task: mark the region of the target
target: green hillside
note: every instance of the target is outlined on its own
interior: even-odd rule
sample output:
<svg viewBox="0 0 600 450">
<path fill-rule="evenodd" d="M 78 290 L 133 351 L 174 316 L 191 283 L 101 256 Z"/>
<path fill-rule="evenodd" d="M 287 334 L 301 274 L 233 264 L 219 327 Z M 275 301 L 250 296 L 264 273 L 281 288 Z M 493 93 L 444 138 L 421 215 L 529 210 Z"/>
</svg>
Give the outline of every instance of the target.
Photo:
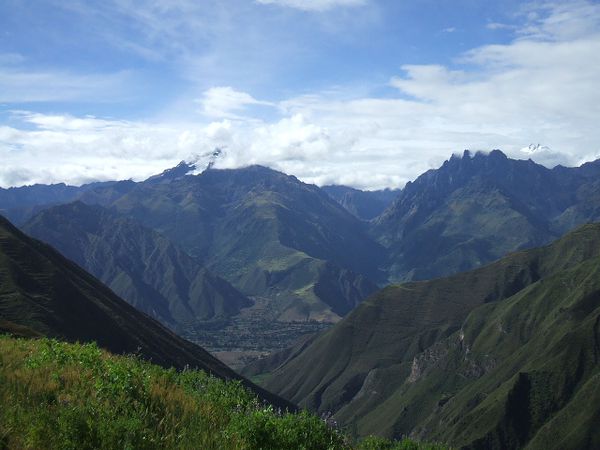
<svg viewBox="0 0 600 450">
<path fill-rule="evenodd" d="M 244 372 L 262 380 L 263 386 L 303 406 L 319 411 L 332 411 L 335 418 L 359 435 L 378 433 L 388 436 L 412 435 L 475 448 L 516 448 L 528 443 L 533 448 L 552 448 L 553 424 L 562 423 L 559 434 L 565 436 L 575 429 L 578 433 L 554 448 L 576 448 L 580 444 L 598 439 L 593 427 L 579 426 L 598 417 L 598 403 L 580 404 L 582 398 L 597 394 L 600 308 L 600 225 L 587 225 L 546 247 L 513 254 L 481 269 L 427 282 L 412 282 L 384 289 L 370 298 L 334 327 L 298 349 L 257 362 Z M 578 410 L 577 420 L 569 411 Z"/>
<path fill-rule="evenodd" d="M 270 406 L 264 405 L 238 382 L 226 382 L 199 371 L 188 370 L 179 373 L 152 365 L 135 357 L 115 357 L 92 344 L 78 345 L 61 343 L 53 340 L 16 340 L 0 336 L 0 414 L 0 448 L 91 449 L 257 449 L 261 448 L 302 449 L 346 449 L 343 436 L 316 417 L 306 414 L 279 414 Z"/>
</svg>

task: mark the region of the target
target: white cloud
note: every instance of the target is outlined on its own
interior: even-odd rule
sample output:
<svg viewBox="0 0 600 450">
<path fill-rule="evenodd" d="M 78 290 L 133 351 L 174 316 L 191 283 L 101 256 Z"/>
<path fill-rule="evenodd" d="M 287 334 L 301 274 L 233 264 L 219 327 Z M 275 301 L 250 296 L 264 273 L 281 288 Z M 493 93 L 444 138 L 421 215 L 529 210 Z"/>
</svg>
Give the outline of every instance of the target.
<svg viewBox="0 0 600 450">
<path fill-rule="evenodd" d="M 317 11 L 319 12 L 328 10 L 339 7 L 348 7 L 361 6 L 366 4 L 368 0 L 256 0 L 257 4 L 274 5 L 289 7 L 307 11 Z"/>
<path fill-rule="evenodd" d="M 528 17 L 528 22 L 518 33 L 529 38 L 543 39 L 552 41 L 571 40 L 599 33 L 600 22 L 599 5 L 594 2 L 586 0 L 571 0 L 567 1 L 548 1 L 527 3 L 523 8 L 523 13 Z"/>
<path fill-rule="evenodd" d="M 80 118 L 69 116 L 30 114 L 20 112 L 13 118 L 30 125 L 24 128 L 0 127 L 0 159 L 4 162 L 0 167 L 0 185 L 5 186 L 40 182 L 47 183 L 62 181 L 77 184 L 93 180 L 124 179 L 132 178 L 143 179 L 170 166 L 195 149 L 195 142 L 185 138 L 185 129 L 167 125 L 105 120 L 88 117 Z"/>
<path fill-rule="evenodd" d="M 504 30 L 508 29 L 509 30 L 517 28 L 513 25 L 503 23 L 495 22 L 491 22 L 486 24 L 486 28 L 492 30 Z"/>
<path fill-rule="evenodd" d="M 228 117 L 233 115 L 233 113 L 244 109 L 250 105 L 255 105 L 272 106 L 270 102 L 256 100 L 248 93 L 237 91 L 228 86 L 223 87 L 213 87 L 204 92 L 202 99 L 197 100 L 202 104 L 203 111 L 206 115 L 214 117 Z"/>
</svg>

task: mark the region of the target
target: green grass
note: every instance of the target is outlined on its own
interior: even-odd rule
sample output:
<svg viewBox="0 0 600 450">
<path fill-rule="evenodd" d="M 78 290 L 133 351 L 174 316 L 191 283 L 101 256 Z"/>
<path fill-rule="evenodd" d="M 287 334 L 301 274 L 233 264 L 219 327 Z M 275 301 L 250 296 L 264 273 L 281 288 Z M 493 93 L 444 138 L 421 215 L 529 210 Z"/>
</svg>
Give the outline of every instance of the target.
<svg viewBox="0 0 600 450">
<path fill-rule="evenodd" d="M 344 449 L 353 447 L 345 436 L 316 416 L 303 412 L 297 414 L 282 413 L 261 402 L 238 382 L 221 380 L 195 370 L 168 370 L 144 361 L 136 356 L 115 356 L 100 349 L 94 344 L 69 344 L 50 339 L 26 340 L 0 336 L 0 415 L 0 449 L 172 449 Z M 357 446 L 364 450 L 387 449 L 436 449 L 407 441 L 395 443 L 377 438 L 370 438 Z"/>
<path fill-rule="evenodd" d="M 238 382 L 227 382 L 211 377 L 200 371 L 183 371 L 167 370 L 143 361 L 136 357 L 115 357 L 101 350 L 94 344 L 68 344 L 46 339 L 34 341 L 18 340 L 2 337 L 0 341 L 2 357 L 0 367 L 0 403 L 4 406 L 0 412 L 0 440 L 6 448 L 112 449 L 117 448 L 142 449 L 165 448 L 228 448 L 235 449 L 272 448 L 345 449 L 344 438 L 316 417 L 308 414 L 279 414 L 270 406 L 263 405 Z"/>
</svg>

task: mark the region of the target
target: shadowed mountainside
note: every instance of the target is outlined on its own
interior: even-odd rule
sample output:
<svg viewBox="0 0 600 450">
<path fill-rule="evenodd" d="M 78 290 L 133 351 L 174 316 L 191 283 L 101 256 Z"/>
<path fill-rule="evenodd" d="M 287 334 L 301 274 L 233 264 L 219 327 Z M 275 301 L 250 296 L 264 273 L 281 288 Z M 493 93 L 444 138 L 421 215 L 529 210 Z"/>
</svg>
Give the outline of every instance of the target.
<svg viewBox="0 0 600 450">
<path fill-rule="evenodd" d="M 253 303 L 225 281 L 206 270 L 193 259 L 163 236 L 128 219 L 120 217 L 99 206 L 90 206 L 78 201 L 70 204 L 53 207 L 43 211 L 22 226 L 26 233 L 49 244 L 98 278 L 122 298 L 135 307 L 174 329 L 183 323 L 213 320 L 224 320 L 239 313 L 241 308 L 249 306 Z"/>
<path fill-rule="evenodd" d="M 132 181 L 109 181 L 91 183 L 80 186 L 70 186 L 63 183 L 48 185 L 38 184 L 29 186 L 15 187 L 6 189 L 0 188 L 0 213 L 13 223 L 20 226 L 40 211 L 56 205 L 72 202 L 87 194 L 88 202 L 93 203 L 106 203 L 120 196 L 136 184 Z"/>
</svg>

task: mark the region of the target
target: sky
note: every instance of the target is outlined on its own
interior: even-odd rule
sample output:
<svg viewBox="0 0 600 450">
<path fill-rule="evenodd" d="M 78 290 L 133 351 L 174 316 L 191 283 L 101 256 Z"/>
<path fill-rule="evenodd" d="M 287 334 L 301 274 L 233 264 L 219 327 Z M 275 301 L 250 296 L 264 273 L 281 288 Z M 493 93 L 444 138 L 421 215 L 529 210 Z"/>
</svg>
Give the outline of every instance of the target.
<svg viewBox="0 0 600 450">
<path fill-rule="evenodd" d="M 99 180 L 144 179 L 184 160 L 192 161 L 220 147 L 222 154 L 214 167 L 233 168 L 259 163 L 296 176 L 304 181 L 317 184 L 344 184 L 363 189 L 397 188 L 464 149 L 487 151 L 499 148 L 511 157 L 533 160 L 550 168 L 558 164 L 574 166 L 600 157 L 600 5 L 599 1 L 435 0 L 81 0 L 0 0 L 0 187 L 62 182 L 77 184 Z"/>
</svg>

